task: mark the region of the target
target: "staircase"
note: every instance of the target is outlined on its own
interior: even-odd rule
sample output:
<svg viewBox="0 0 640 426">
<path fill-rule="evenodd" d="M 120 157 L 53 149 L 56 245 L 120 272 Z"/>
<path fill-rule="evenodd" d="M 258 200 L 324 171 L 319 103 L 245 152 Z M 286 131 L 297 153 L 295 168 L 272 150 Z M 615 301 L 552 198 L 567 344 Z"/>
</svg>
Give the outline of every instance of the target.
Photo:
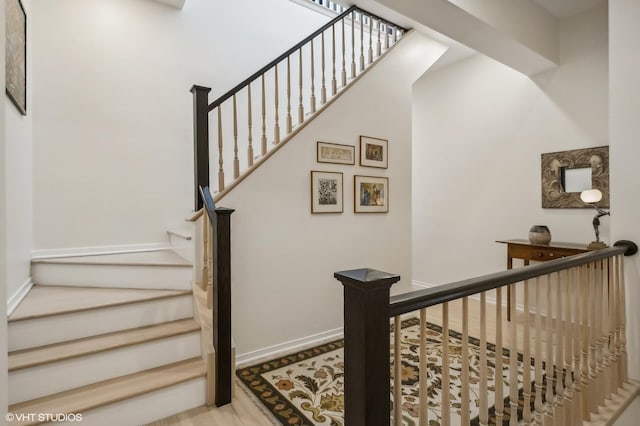
<svg viewBox="0 0 640 426">
<path fill-rule="evenodd" d="M 171 250 L 152 252 L 44 259 L 33 260 L 32 273 L 36 284 L 8 320 L 9 360 L 9 412 L 15 414 L 16 424 L 41 424 L 53 419 L 49 415 L 63 416 L 65 420 L 81 419 L 92 425 L 134 425 L 147 423 L 204 404 L 206 396 L 206 365 L 201 356 L 201 327 L 194 319 L 194 301 L 191 288 L 192 265 Z"/>
</svg>

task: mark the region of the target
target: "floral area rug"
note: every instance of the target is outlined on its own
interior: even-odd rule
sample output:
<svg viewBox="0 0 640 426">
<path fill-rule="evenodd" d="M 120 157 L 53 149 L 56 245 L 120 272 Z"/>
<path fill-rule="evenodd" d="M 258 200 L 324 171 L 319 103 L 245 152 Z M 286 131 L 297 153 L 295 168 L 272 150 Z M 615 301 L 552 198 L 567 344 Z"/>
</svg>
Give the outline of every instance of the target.
<svg viewBox="0 0 640 426">
<path fill-rule="evenodd" d="M 286 425 L 344 425 L 344 375 L 343 340 L 339 340 L 241 369 L 236 372 L 240 381 L 271 416 L 275 420 Z M 401 358 L 403 425 L 418 425 L 419 399 L 419 361 L 420 327 L 417 317 L 402 321 Z M 429 426 L 439 425 L 441 417 L 442 367 L 442 329 L 438 326 L 427 323 L 427 359 Z M 449 331 L 450 395 L 451 425 L 460 425 L 461 391 L 462 341 L 460 333 Z M 479 339 L 469 338 L 470 401 L 472 424 L 478 424 L 480 354 Z M 489 408 L 495 404 L 495 345 L 487 344 L 487 355 L 489 394 Z M 502 378 L 505 398 L 505 423 L 509 422 L 509 351 L 504 349 Z M 522 400 L 522 358 L 519 353 L 518 371 L 520 400 L 518 410 L 521 418 Z M 393 353 L 393 339 L 390 347 Z"/>
</svg>

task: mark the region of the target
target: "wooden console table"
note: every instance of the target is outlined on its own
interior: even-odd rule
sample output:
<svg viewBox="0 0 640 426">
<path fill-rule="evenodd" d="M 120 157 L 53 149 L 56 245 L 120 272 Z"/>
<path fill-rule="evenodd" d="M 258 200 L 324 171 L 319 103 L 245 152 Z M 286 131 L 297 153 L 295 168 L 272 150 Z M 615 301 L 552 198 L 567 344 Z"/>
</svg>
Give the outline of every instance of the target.
<svg viewBox="0 0 640 426">
<path fill-rule="evenodd" d="M 522 259 L 525 266 L 529 265 L 531 261 L 546 261 L 574 255 L 589 251 L 586 244 L 582 244 L 559 242 L 552 242 L 546 245 L 532 243 L 528 240 L 522 239 L 513 239 L 509 240 L 499 240 L 495 242 L 507 244 L 507 269 L 513 269 L 513 259 Z M 511 313 L 510 298 L 511 286 L 507 287 L 507 319 L 509 322 Z"/>
</svg>

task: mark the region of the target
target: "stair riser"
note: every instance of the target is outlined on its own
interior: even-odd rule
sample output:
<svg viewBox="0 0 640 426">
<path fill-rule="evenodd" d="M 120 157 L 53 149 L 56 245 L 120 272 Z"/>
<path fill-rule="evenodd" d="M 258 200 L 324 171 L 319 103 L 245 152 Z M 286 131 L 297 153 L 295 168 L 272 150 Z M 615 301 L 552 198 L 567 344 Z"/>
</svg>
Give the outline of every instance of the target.
<svg viewBox="0 0 640 426">
<path fill-rule="evenodd" d="M 206 385 L 204 377 L 199 377 L 176 385 L 111 404 L 81 413 L 83 421 L 56 422 L 55 425 L 76 426 L 80 424 L 95 426 L 110 426 L 117 425 L 130 426 L 146 424 L 205 404 L 205 389 Z"/>
<path fill-rule="evenodd" d="M 13 404 L 109 379 L 192 358 L 200 355 L 200 342 L 199 331 L 122 348 L 34 367 L 9 372 L 9 403 Z"/>
<path fill-rule="evenodd" d="M 32 277 L 35 284 L 44 285 L 120 288 L 155 289 L 190 290 L 193 274 L 192 266 L 160 266 L 113 265 L 59 264 L 55 263 L 32 263 Z"/>
<path fill-rule="evenodd" d="M 146 302 L 129 304 L 72 313 L 12 322 L 8 323 L 8 341 L 9 351 L 13 351 L 66 341 L 112 332 L 181 319 L 193 317 L 193 303 L 191 294 L 161 299 Z"/>
</svg>

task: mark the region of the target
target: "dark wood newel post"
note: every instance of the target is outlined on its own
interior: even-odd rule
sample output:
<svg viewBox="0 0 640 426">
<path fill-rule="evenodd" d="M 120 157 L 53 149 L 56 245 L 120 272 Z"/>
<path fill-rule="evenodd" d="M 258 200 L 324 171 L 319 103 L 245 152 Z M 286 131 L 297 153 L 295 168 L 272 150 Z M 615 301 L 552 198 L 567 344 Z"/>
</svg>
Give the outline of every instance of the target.
<svg viewBox="0 0 640 426">
<path fill-rule="evenodd" d="M 399 280 L 401 276 L 370 269 L 357 269 L 347 271 L 335 272 L 334 277 L 342 282 L 344 288 L 345 392 L 345 424 L 349 426 L 361 426 L 389 425 L 390 413 L 390 370 L 389 303 L 390 287 Z"/>
<path fill-rule="evenodd" d="M 212 228 L 213 236 L 213 277 L 214 281 L 213 294 L 213 342 L 215 350 L 215 402 L 216 406 L 221 406 L 231 402 L 233 382 L 231 328 L 231 247 L 230 243 L 231 215 L 235 210 L 226 208 L 215 208 L 215 223 Z"/>
<path fill-rule="evenodd" d="M 199 192 L 199 187 L 209 187 L 209 126 L 208 115 L 209 111 L 208 104 L 208 93 L 212 90 L 206 87 L 194 85 L 190 90 L 193 95 L 194 115 L 194 169 L 195 211 L 201 210 L 203 204 Z"/>
</svg>

